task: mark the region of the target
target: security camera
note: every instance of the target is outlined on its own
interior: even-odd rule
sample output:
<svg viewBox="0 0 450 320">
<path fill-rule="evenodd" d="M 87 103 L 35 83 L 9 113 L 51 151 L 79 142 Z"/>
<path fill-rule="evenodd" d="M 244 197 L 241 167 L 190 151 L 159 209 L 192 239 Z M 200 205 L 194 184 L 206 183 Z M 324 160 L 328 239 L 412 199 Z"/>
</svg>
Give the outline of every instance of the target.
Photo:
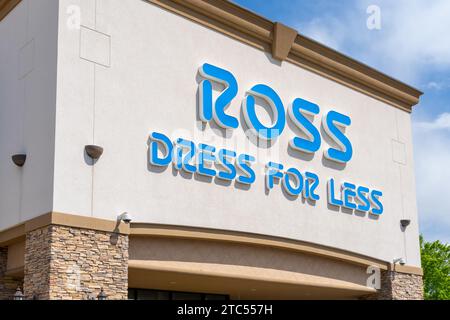
<svg viewBox="0 0 450 320">
<path fill-rule="evenodd" d="M 119 221 L 123 221 L 124 223 L 128 224 L 132 221 L 132 217 L 131 216 L 128 212 L 125 212 L 118 216 L 118 218 Z"/>
<path fill-rule="evenodd" d="M 396 258 L 398 259 L 394 259 L 393 262 L 394 264 L 399 263 L 401 265 L 405 265 L 406 262 L 405 261 L 403 258 Z"/>
</svg>

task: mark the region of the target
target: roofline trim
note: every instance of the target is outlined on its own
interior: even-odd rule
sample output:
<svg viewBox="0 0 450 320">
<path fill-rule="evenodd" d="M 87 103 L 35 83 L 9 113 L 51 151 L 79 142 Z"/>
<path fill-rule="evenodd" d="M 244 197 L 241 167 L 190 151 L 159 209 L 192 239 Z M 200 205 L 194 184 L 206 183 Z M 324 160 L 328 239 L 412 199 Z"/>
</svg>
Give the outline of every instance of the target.
<svg viewBox="0 0 450 320">
<path fill-rule="evenodd" d="M 296 65 L 356 90 L 404 111 L 411 112 L 413 106 L 417 104 L 423 92 L 336 51 L 315 41 L 297 33 L 292 43 L 279 43 L 280 37 L 284 41 L 292 41 L 292 37 L 277 34 L 281 32 L 285 33 L 288 27 L 280 28 L 280 23 L 271 21 L 233 3 L 225 0 L 142 0 L 156 5 L 228 36 L 271 54 L 280 52 L 279 47 L 290 48 L 285 56 L 277 54 L 277 58 Z"/>
<path fill-rule="evenodd" d="M 21 2 L 21 0 L 0 0 L 0 22 Z"/>
<path fill-rule="evenodd" d="M 275 59 L 288 62 L 344 85 L 383 102 L 407 112 L 412 112 L 412 107 L 417 104 L 423 92 L 391 77 L 298 33 L 294 30 L 279 23 L 271 21 L 231 2 L 224 0 L 141 0 L 156 5 L 181 16 L 273 55 Z M 4 19 L 22 0 L 0 0 L 0 21 Z"/>
<path fill-rule="evenodd" d="M 48 212 L 0 231 L 0 247 L 7 246 L 24 240 L 28 232 L 50 226 L 61 226 L 115 233 L 136 237 L 158 237 L 201 240 L 206 241 L 218 241 L 246 245 L 262 246 L 311 254 L 342 261 L 361 266 L 374 266 L 383 270 L 422 275 L 423 271 L 420 267 L 409 265 L 394 265 L 385 261 L 345 250 L 293 239 L 238 231 L 222 230 L 200 227 L 137 222 L 126 224 L 122 222 L 88 216 L 58 212 Z"/>
</svg>

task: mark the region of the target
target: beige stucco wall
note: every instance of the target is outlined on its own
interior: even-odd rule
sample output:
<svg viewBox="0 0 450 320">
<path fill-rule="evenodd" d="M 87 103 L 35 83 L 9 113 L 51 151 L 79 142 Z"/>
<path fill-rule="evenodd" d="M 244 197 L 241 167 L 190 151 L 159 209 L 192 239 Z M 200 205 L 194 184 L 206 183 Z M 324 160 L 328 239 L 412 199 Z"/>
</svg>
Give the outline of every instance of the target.
<svg viewBox="0 0 450 320">
<path fill-rule="evenodd" d="M 13 271 L 22 269 L 24 266 L 25 244 L 25 240 L 24 240 L 12 244 L 8 246 L 7 267 L 7 271 Z"/>
<path fill-rule="evenodd" d="M 275 62 L 268 54 L 146 2 L 135 0 L 114 1 L 64 0 L 58 2 L 25 0 L 1 22 L 2 53 L 10 63 L 2 65 L 2 104 L 0 188 L 1 230 L 51 210 L 114 220 L 123 211 L 131 212 L 133 221 L 214 228 L 264 234 L 316 243 L 362 254 L 389 262 L 403 256 L 408 265 L 419 266 L 417 213 L 415 201 L 410 114 L 292 64 Z M 224 139 L 208 124 L 203 128 L 197 124 L 198 67 L 206 61 L 231 71 L 238 81 L 240 91 L 228 110 L 230 114 L 240 117 L 240 104 L 247 90 L 256 83 L 268 84 L 277 91 L 286 107 L 297 97 L 308 99 L 321 106 L 321 114 L 313 121 L 318 128 L 321 116 L 328 110 L 333 109 L 350 116 L 353 124 L 345 132 L 353 144 L 354 156 L 344 169 L 323 159 L 323 151 L 329 145 L 323 140 L 322 149 L 310 159 L 288 152 L 288 143 L 295 133 L 289 125 L 267 153 L 249 142 L 240 126 Z M 260 156 L 256 166 L 257 180 L 248 190 L 176 172 L 169 168 L 158 173 L 148 167 L 148 135 L 152 130 L 223 147 L 234 137 L 240 142 L 234 149 Z M 268 194 L 264 189 L 263 166 L 268 160 L 281 162 L 286 166 L 318 173 L 321 182 L 318 191 L 321 198 L 315 205 L 285 196 L 278 184 Z M 326 202 L 326 180 L 333 176 L 338 182 L 349 181 L 383 191 L 384 214 L 378 218 L 330 208 Z M 84 153 L 84 145 L 96 143 L 105 148 L 103 156 L 94 166 Z M 26 166 L 20 170 L 11 164 L 10 155 L 17 152 L 26 152 L 29 156 Z M 69 27 L 72 4 L 81 9 L 81 28 Z M 400 230 L 399 220 L 403 218 L 412 219 L 405 233 Z M 17 29 L 17 38 L 10 32 Z"/>
<path fill-rule="evenodd" d="M 59 32 L 58 89 L 54 209 L 58 211 L 113 219 L 124 210 L 134 215 L 134 221 L 186 225 L 260 233 L 313 242 L 343 249 L 389 261 L 403 256 L 409 265 L 420 265 L 414 185 L 410 117 L 407 113 L 291 64 L 274 62 L 267 54 L 146 2 L 130 0 L 115 2 L 98 0 L 96 7 L 83 1 L 63 0 L 60 7 L 60 16 L 66 16 L 66 6 L 73 4 L 82 5 L 82 30 L 69 30 L 61 18 Z M 343 168 L 324 160 L 322 153 L 327 144 L 324 140 L 322 148 L 310 161 L 288 152 L 288 142 L 294 135 L 289 126 L 270 150 L 270 155 L 260 154 L 260 162 L 254 167 L 257 173 L 256 183 L 247 191 L 234 186 L 174 172 L 170 167 L 160 173 L 149 170 L 147 163 L 147 137 L 152 130 L 179 137 L 192 138 L 196 143 L 208 142 L 220 149 L 232 138 L 221 139 L 208 124 L 203 130 L 196 125 L 198 68 L 206 61 L 231 71 L 239 82 L 239 92 L 228 113 L 239 117 L 240 104 L 247 90 L 257 83 L 267 84 L 277 91 L 286 106 L 297 96 L 318 103 L 322 112 L 314 121 L 317 127 L 324 112 L 333 109 L 350 116 L 353 122 L 346 132 L 354 147 L 354 158 Z M 321 180 L 318 191 L 322 199 L 314 205 L 286 198 L 278 184 L 268 195 L 264 190 L 263 165 L 270 160 L 317 173 Z M 332 176 L 339 182 L 348 181 L 382 190 L 385 212 L 379 219 L 329 208 L 326 201 L 326 180 Z M 94 167 L 87 165 L 81 148 L 91 142 L 106 148 L 104 154 Z M 255 150 L 240 127 L 230 135 L 242 142 L 235 149 L 240 153 L 247 144 Z M 399 220 L 403 218 L 411 219 L 412 223 L 404 234 L 400 229 Z M 98 44 L 89 49 L 90 40 Z"/>
<path fill-rule="evenodd" d="M 0 180 L 0 230 L 52 210 L 53 204 L 53 177 L 54 167 L 56 91 L 58 20 L 58 1 L 50 0 L 22 0 L 0 23 Z M 20 153 L 28 154 L 25 166 L 21 168 L 16 167 L 11 160 L 11 155 Z"/>
</svg>

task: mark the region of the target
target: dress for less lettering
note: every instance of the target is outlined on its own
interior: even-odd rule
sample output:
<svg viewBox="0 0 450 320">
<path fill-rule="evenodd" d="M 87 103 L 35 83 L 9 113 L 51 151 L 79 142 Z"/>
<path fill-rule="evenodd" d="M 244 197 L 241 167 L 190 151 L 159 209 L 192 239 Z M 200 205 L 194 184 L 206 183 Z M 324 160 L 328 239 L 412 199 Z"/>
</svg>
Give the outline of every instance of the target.
<svg viewBox="0 0 450 320">
<path fill-rule="evenodd" d="M 264 84 L 257 84 L 248 90 L 241 106 L 245 122 L 251 133 L 261 139 L 268 141 L 277 139 L 284 131 L 288 116 L 305 137 L 296 136 L 289 140 L 289 146 L 297 151 L 309 154 L 313 154 L 320 150 L 323 141 L 320 130 L 313 125 L 314 117 L 320 115 L 320 108 L 317 104 L 297 97 L 286 110 L 280 97 L 272 88 Z M 173 141 L 162 133 L 152 132 L 150 136 L 149 157 L 151 166 L 167 166 L 172 162 L 174 169 L 230 181 L 236 180 L 240 184 L 252 185 L 257 178 L 251 164 L 255 163 L 255 157 L 248 154 L 239 154 L 235 151 L 195 142 L 180 137 Z M 199 117 L 204 122 L 213 121 L 224 129 L 238 129 L 239 119 L 225 112 L 238 93 L 238 83 L 232 73 L 224 69 L 205 63 L 198 70 L 203 79 L 199 85 Z M 383 193 L 378 190 L 356 185 L 347 181 L 343 182 L 340 187 L 336 187 L 334 179 L 330 178 L 327 183 L 328 204 L 378 215 L 382 214 L 384 209 L 381 200 Z M 269 190 L 273 188 L 276 180 L 280 180 L 282 188 L 291 196 L 302 196 L 313 201 L 318 201 L 320 197 L 317 191 L 320 181 L 317 174 L 307 171 L 303 172 L 295 168 L 286 168 L 281 164 L 268 161 L 265 172 L 266 188 Z M 353 158 L 353 148 L 351 142 L 345 134 L 343 130 L 351 125 L 351 117 L 330 109 L 322 115 L 321 124 L 332 145 L 325 148 L 322 155 L 327 159 L 340 164 L 347 164 Z M 273 117 L 272 125 L 267 127 L 259 120 L 255 108 L 255 98 L 263 99 L 270 107 Z M 213 82 L 222 84 L 225 88 L 213 102 Z"/>
</svg>

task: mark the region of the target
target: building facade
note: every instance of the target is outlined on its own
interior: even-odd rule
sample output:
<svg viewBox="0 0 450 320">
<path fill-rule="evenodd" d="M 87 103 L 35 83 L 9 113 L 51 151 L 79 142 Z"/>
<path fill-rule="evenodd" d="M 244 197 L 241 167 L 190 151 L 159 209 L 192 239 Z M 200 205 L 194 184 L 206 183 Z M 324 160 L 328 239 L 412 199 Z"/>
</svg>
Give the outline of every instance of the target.
<svg viewBox="0 0 450 320">
<path fill-rule="evenodd" d="M 27 299 L 91 299 L 102 289 L 109 299 L 423 299 L 411 129 L 411 108 L 418 103 L 421 92 L 297 33 L 291 28 L 255 14 L 228 1 L 170 0 L 1 0 L 0 5 L 0 263 L 0 299 L 11 299 L 19 286 Z"/>
</svg>

